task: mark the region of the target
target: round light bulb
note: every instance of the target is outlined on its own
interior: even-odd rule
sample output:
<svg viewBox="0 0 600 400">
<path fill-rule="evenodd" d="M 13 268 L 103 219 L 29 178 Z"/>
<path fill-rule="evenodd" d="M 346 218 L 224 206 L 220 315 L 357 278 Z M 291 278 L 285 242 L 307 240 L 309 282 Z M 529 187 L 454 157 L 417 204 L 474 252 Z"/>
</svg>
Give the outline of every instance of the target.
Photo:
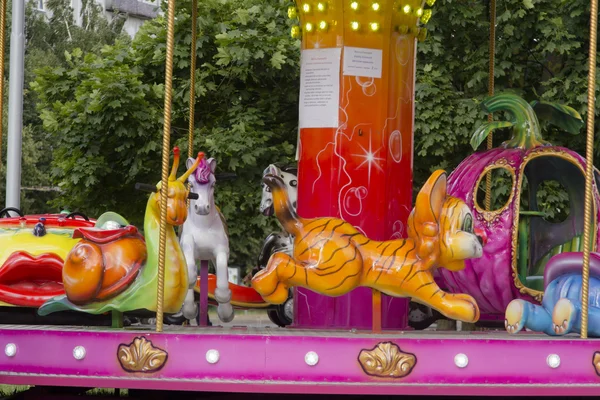
<svg viewBox="0 0 600 400">
<path fill-rule="evenodd" d="M 320 21 L 318 27 L 319 30 L 323 31 L 327 29 L 328 27 L 328 25 L 326 21 Z"/>
<path fill-rule="evenodd" d="M 360 28 L 360 23 L 356 21 L 352 21 L 350 24 L 352 30 L 355 31 L 359 30 Z"/>
<path fill-rule="evenodd" d="M 318 363 L 319 359 L 319 357 L 317 353 L 313 351 L 309 351 L 305 356 L 305 361 L 307 365 L 312 366 L 316 365 Z"/>
<path fill-rule="evenodd" d="M 378 3 L 373 3 L 371 6 L 372 10 L 377 11 L 381 10 L 380 9 L 380 4 Z"/>
<path fill-rule="evenodd" d="M 411 7 L 410 5 L 406 5 L 403 7 L 403 11 L 405 14 L 409 14 L 411 11 Z"/>
<path fill-rule="evenodd" d="M 80 360 L 84 359 L 86 355 L 86 351 L 84 347 L 82 346 L 76 346 L 73 350 L 73 356 L 76 360 Z"/>
<path fill-rule="evenodd" d="M 306 3 L 304 4 L 303 4 L 302 8 L 304 12 L 305 13 L 309 13 L 311 9 L 311 8 L 310 4 Z"/>
<path fill-rule="evenodd" d="M 356 1 L 352 1 L 354 2 L 351 2 L 350 6 L 352 10 L 357 11 L 359 7 L 359 3 Z"/>
<path fill-rule="evenodd" d="M 465 368 L 468 364 L 468 358 L 465 354 L 461 353 L 459 354 L 457 354 L 454 359 L 455 365 L 460 368 Z"/>
<path fill-rule="evenodd" d="M 547 365 L 552 368 L 554 369 L 559 367 L 561 361 L 559 355 L 555 354 L 550 354 L 547 358 Z"/>
<path fill-rule="evenodd" d="M 369 24 L 370 26 L 371 31 L 375 32 L 379 30 L 380 26 L 380 24 L 376 22 L 372 22 Z"/>
<path fill-rule="evenodd" d="M 317 5 L 317 10 L 321 12 L 324 12 L 326 8 L 326 5 L 323 3 L 319 2 Z"/>
<path fill-rule="evenodd" d="M 220 355 L 218 350 L 214 349 L 211 349 L 207 351 L 206 356 L 206 361 L 211 364 L 214 364 L 218 362 L 220 358 Z"/>
<path fill-rule="evenodd" d="M 8 343 L 5 347 L 5 355 L 9 357 L 14 357 L 16 354 L 17 350 L 17 346 L 13 343 Z"/>
<path fill-rule="evenodd" d="M 416 14 L 419 18 L 420 17 L 423 15 L 423 10 L 424 9 L 420 8 L 416 10 Z"/>
<path fill-rule="evenodd" d="M 313 29 L 313 24 L 309 22 L 305 24 L 305 29 L 307 32 L 311 32 Z"/>
</svg>

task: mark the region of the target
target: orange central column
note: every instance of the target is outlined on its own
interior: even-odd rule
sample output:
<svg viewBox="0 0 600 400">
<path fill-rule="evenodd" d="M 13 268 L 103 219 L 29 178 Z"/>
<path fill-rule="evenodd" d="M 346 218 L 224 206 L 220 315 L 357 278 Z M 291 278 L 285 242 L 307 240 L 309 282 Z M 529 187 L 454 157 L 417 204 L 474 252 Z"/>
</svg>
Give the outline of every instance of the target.
<svg viewBox="0 0 600 400">
<path fill-rule="evenodd" d="M 298 2 L 298 8 L 290 11 L 292 18 L 296 11 L 300 17 L 300 25 L 291 31 L 302 36 L 301 92 L 300 96 L 299 185 L 298 213 L 304 217 L 336 216 L 350 222 L 372 239 L 381 240 L 405 237 L 405 224 L 412 207 L 412 184 L 414 96 L 416 41 L 427 32 L 417 24 L 430 15 L 431 10 L 423 10 L 424 2 L 416 0 L 344 0 Z M 344 296 L 329 298 L 298 287 L 295 294 L 295 326 L 317 328 L 347 328 L 370 329 L 372 322 L 372 293 L 370 289 L 360 288 Z M 381 296 L 382 329 L 401 329 L 407 326 L 407 300 Z"/>
</svg>

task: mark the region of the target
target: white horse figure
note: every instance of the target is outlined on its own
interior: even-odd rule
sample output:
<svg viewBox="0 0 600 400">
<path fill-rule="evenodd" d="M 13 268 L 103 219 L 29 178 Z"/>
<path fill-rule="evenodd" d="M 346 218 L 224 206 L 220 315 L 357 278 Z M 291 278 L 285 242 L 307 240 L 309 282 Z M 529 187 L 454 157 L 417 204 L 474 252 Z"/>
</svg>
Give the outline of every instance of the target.
<svg viewBox="0 0 600 400">
<path fill-rule="evenodd" d="M 182 227 L 180 242 L 187 264 L 189 283 L 189 289 L 185 299 L 182 311 L 184 316 L 190 320 L 197 317 L 197 307 L 194 296 L 194 287 L 197 281 L 197 260 L 211 260 L 216 267 L 217 286 L 215 290 L 215 298 L 218 303 L 217 313 L 221 321 L 230 322 L 234 316 L 233 308 L 230 302 L 231 298 L 231 290 L 229 289 L 228 274 L 229 244 L 227 228 L 224 217 L 216 206 L 214 200 L 215 172 L 217 161 L 213 158 L 202 160 L 195 172 L 188 178 L 192 192 L 198 194 L 198 199 L 190 201 L 188 216 Z M 194 158 L 188 158 L 186 165 L 188 169 L 194 162 Z"/>
</svg>

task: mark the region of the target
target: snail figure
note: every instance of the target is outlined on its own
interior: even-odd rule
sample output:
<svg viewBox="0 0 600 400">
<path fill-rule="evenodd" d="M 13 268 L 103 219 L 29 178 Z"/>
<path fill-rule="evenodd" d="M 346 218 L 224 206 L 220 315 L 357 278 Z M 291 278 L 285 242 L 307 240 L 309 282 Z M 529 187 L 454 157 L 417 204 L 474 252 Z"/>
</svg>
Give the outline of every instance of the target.
<svg viewBox="0 0 600 400">
<path fill-rule="evenodd" d="M 68 253 L 63 270 L 63 283 L 66 294 L 49 300 L 39 308 L 38 313 L 44 315 L 63 310 L 73 310 L 96 314 L 112 311 L 122 312 L 143 309 L 156 312 L 158 272 L 158 257 L 161 195 L 159 183 L 155 192 L 150 195 L 146 209 L 144 224 L 145 239 L 131 224 L 122 228 L 115 224 L 103 224 L 106 229 L 90 228 L 79 228 L 74 233 L 74 237 L 82 240 Z M 199 153 L 195 161 L 181 177 L 177 178 L 176 174 L 179 163 L 179 150 L 176 146 L 174 150 L 174 161 L 168 183 L 167 216 L 164 288 L 164 313 L 176 313 L 181 309 L 188 287 L 188 274 L 185 259 L 173 226 L 181 226 L 187 217 L 187 200 L 189 193 L 185 181 L 196 170 L 205 153 Z"/>
</svg>

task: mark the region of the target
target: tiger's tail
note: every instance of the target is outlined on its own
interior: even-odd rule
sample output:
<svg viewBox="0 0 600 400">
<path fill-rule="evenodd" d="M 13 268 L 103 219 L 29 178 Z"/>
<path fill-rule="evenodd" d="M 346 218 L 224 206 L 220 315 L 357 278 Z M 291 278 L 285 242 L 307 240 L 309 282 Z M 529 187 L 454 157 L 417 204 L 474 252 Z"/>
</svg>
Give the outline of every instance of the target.
<svg viewBox="0 0 600 400">
<path fill-rule="evenodd" d="M 285 183 L 281 178 L 275 175 L 268 174 L 263 177 L 263 181 L 271 190 L 275 214 L 283 227 L 290 235 L 297 235 L 303 224 L 290 202 Z"/>
</svg>

